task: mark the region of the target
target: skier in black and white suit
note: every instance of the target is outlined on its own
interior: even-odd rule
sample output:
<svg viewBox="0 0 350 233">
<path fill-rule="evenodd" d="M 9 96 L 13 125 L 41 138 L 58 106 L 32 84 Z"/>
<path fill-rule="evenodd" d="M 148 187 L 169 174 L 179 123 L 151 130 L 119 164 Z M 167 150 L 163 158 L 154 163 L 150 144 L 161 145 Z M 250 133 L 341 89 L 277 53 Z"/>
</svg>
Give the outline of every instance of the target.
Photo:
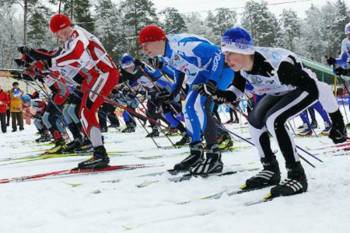
<svg viewBox="0 0 350 233">
<path fill-rule="evenodd" d="M 196 87 L 200 92 L 212 96 L 214 100 L 220 103 L 234 101 L 243 94 L 246 79 L 252 84 L 256 93 L 261 94 L 267 94 L 249 114 L 248 120 L 249 124 L 249 132 L 261 158 L 264 169 L 256 175 L 246 181 L 242 188 L 256 188 L 275 185 L 271 190 L 272 196 L 289 195 L 305 192 L 307 188 L 307 179 L 296 150 L 295 142 L 285 126 L 286 122 L 296 116 L 319 100 L 330 116 L 333 124 L 329 137 L 336 143 L 347 141 L 347 134 L 339 107 L 330 87 L 325 83 L 318 81 L 315 74 L 310 70 L 305 68 L 296 55 L 287 50 L 279 48 L 270 48 L 254 47 L 252 39 L 248 32 L 241 28 L 233 28 L 225 32 L 222 41 L 222 50 L 225 55 L 225 61 L 235 72 L 235 79 L 226 91 L 220 91 L 207 84 L 200 84 Z M 275 156 L 271 148 L 268 132 L 275 138 L 285 159 L 289 177 L 280 184 L 280 170 Z"/>
</svg>

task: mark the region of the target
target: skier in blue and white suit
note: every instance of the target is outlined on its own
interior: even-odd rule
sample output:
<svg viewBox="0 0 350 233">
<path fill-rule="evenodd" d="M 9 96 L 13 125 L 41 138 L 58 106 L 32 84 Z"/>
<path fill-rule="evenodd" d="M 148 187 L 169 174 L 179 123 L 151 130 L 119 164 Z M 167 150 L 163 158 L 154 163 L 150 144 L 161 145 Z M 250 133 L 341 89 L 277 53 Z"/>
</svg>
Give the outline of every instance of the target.
<svg viewBox="0 0 350 233">
<path fill-rule="evenodd" d="M 325 56 L 329 65 L 333 66 L 333 72 L 337 75 L 339 75 L 350 76 L 350 23 L 349 23 L 345 25 L 345 27 L 344 32 L 346 36 L 347 37 L 343 39 L 341 47 L 341 52 L 339 57 L 337 58 Z M 350 123 L 349 123 L 345 126 L 350 127 Z M 350 94 L 349 96 L 349 103 L 350 101 Z M 350 84 L 350 81 L 347 82 Z M 350 106 L 349 104 L 349 108 L 350 110 Z"/>
<path fill-rule="evenodd" d="M 185 74 L 193 76 L 189 83 L 189 88 L 184 105 L 184 111 L 186 128 L 192 139 L 190 145 L 190 155 L 182 161 L 174 166 L 174 170 L 189 170 L 194 174 L 204 174 L 208 173 L 221 172 L 223 168 L 223 164 L 221 160 L 221 153 L 217 141 L 217 128 L 211 113 L 212 99 L 201 95 L 198 91 L 193 89 L 192 86 L 199 83 L 207 83 L 212 86 L 216 86 L 221 77 L 224 61 L 224 57 L 219 47 L 213 44 L 204 38 L 194 35 L 184 34 L 166 35 L 162 29 L 156 26 L 151 25 L 142 29 L 139 35 L 139 42 L 145 52 L 151 57 L 159 56 L 161 60 L 176 70 L 175 75 L 177 79 L 177 85 L 182 85 Z M 201 133 L 202 131 L 207 145 L 207 150 L 206 157 L 204 157 L 203 146 L 201 142 Z M 174 92 L 170 94 L 178 94 Z"/>
</svg>

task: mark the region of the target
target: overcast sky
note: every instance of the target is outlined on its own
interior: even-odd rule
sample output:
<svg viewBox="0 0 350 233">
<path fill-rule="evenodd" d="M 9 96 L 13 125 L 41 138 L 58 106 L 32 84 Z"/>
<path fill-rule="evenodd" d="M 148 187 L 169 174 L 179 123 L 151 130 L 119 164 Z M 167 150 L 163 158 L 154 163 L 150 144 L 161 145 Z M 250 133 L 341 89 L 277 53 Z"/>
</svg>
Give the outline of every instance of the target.
<svg viewBox="0 0 350 233">
<path fill-rule="evenodd" d="M 157 12 L 167 7 L 173 7 L 177 9 L 182 13 L 199 12 L 203 14 L 208 11 L 216 8 L 223 7 L 234 9 L 239 14 L 243 12 L 243 9 L 247 1 L 245 0 L 151 0 L 155 5 Z M 331 2 L 335 2 L 338 0 L 265 0 L 265 2 L 268 2 L 268 6 L 269 10 L 277 16 L 281 14 L 283 9 L 292 9 L 298 12 L 298 16 L 301 18 L 305 18 L 305 10 L 309 9 L 312 4 L 316 6 L 321 6 L 325 5 L 327 1 Z M 350 4 L 347 5 L 350 7 Z"/>
</svg>

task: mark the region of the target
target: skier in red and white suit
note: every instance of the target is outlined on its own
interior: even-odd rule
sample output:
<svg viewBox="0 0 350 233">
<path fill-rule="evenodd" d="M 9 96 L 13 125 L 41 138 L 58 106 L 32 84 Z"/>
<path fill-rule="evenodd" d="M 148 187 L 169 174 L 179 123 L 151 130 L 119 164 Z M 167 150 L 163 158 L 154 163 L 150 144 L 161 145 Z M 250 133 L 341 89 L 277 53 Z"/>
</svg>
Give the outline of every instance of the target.
<svg viewBox="0 0 350 233">
<path fill-rule="evenodd" d="M 90 139 L 94 148 L 94 153 L 93 157 L 86 161 L 79 163 L 78 168 L 100 168 L 108 166 L 109 159 L 103 144 L 99 123 L 96 118 L 96 113 L 99 107 L 103 104 L 104 100 L 103 96 L 107 97 L 118 82 L 119 78 L 118 70 L 110 57 L 106 52 L 101 43 L 96 37 L 84 29 L 76 25 L 73 25 L 68 17 L 62 14 L 56 14 L 51 18 L 50 25 L 50 29 L 58 38 L 64 42 L 63 51 L 60 55 L 51 59 L 50 70 L 58 70 L 69 82 L 69 78 L 74 78 L 77 73 L 83 73 L 85 78 L 82 83 L 81 88 L 83 95 L 79 116 L 81 120 L 84 132 Z"/>
</svg>

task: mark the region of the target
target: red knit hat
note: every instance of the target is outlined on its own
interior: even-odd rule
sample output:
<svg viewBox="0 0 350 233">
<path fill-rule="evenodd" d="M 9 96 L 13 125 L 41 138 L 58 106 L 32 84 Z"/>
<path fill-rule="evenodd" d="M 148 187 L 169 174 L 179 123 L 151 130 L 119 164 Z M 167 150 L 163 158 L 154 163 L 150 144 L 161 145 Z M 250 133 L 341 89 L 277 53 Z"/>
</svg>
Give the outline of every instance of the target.
<svg viewBox="0 0 350 233">
<path fill-rule="evenodd" d="M 72 24 L 70 20 L 66 15 L 62 14 L 57 14 L 53 16 L 50 21 L 50 28 L 53 34 L 60 30 L 68 26 L 71 26 Z"/>
<path fill-rule="evenodd" d="M 159 27 L 153 25 L 149 25 L 142 29 L 139 34 L 139 41 L 140 45 L 141 45 L 148 42 L 153 42 L 162 40 L 166 39 L 166 35 L 164 31 Z"/>
</svg>

